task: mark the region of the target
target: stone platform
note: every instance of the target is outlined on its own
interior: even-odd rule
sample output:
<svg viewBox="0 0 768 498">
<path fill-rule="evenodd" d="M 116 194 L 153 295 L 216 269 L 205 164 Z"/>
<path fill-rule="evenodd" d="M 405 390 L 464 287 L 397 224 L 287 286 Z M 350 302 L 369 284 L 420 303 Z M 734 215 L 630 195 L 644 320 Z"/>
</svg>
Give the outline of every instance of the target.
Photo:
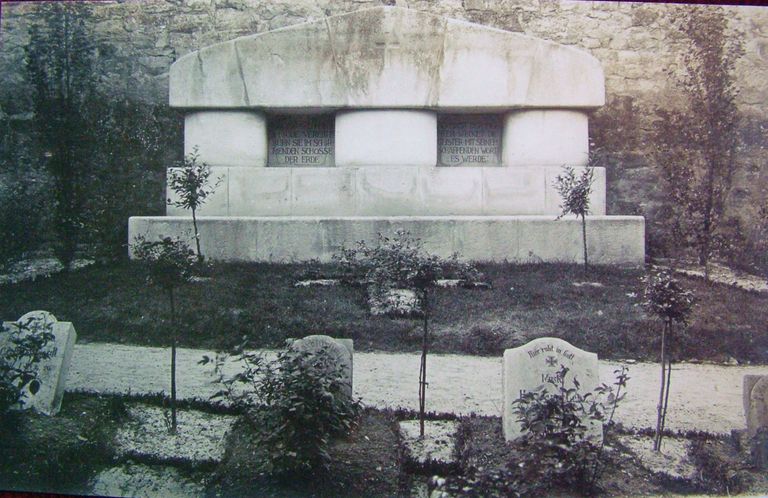
<svg viewBox="0 0 768 498">
<path fill-rule="evenodd" d="M 358 240 L 375 243 L 378 233 L 390 235 L 400 228 L 423 240 L 427 251 L 445 257 L 458 252 L 463 259 L 475 261 L 556 262 L 580 262 L 582 258 L 581 222 L 573 216 L 556 221 L 555 216 L 400 216 L 378 217 L 225 217 L 212 216 L 198 218 L 202 252 L 210 259 L 227 261 L 297 262 L 317 259 L 327 263 L 343 247 L 354 247 Z M 644 218 L 636 216 L 587 216 L 587 236 L 590 262 L 594 263 L 641 266 L 644 262 Z M 129 221 L 129 241 L 140 235 L 152 240 L 164 236 L 174 236 L 193 244 L 191 217 L 164 216 L 160 217 L 132 217 Z"/>
</svg>

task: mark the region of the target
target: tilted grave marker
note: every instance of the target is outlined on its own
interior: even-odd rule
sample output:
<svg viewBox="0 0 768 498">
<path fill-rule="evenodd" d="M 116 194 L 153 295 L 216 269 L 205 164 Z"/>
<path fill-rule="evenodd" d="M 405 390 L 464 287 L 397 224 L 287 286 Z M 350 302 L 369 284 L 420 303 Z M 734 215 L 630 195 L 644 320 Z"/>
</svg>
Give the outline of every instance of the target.
<svg viewBox="0 0 768 498">
<path fill-rule="evenodd" d="M 37 379 L 39 383 L 39 389 L 34 394 L 27 388 L 23 398 L 21 409 L 33 409 L 38 412 L 48 415 L 54 415 L 59 412 L 65 389 L 66 379 L 76 339 L 76 332 L 71 322 L 59 322 L 54 315 L 46 311 L 33 311 L 24 315 L 15 322 L 3 322 L 3 326 L 0 332 L 0 347 L 7 345 L 13 334 L 30 334 L 48 328 L 55 338 L 45 348 L 52 353 L 50 358 L 42 360 L 37 366 Z"/>
<path fill-rule="evenodd" d="M 597 354 L 581 350 L 561 339 L 545 337 L 536 339 L 521 347 L 505 350 L 503 360 L 503 425 L 505 440 L 512 441 L 522 435 L 521 425 L 513 410 L 513 404 L 522 393 L 545 389 L 551 393 L 555 387 L 548 381 L 559 380 L 558 375 L 562 365 L 568 368 L 565 381 L 566 387 L 572 387 L 574 376 L 581 385 L 580 390 L 582 395 L 593 391 L 598 385 L 599 378 Z M 598 443 L 602 440 L 602 425 L 599 421 L 585 420 L 587 438 Z"/>
</svg>

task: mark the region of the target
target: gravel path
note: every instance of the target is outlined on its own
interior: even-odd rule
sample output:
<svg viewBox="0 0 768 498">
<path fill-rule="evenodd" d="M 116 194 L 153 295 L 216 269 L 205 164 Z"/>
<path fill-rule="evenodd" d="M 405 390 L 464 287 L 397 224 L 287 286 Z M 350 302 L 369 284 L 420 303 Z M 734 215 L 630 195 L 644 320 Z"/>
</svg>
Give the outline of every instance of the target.
<svg viewBox="0 0 768 498">
<path fill-rule="evenodd" d="M 714 433 L 729 433 L 732 429 L 745 427 L 742 399 L 742 379 L 745 374 L 768 374 L 768 366 L 737 367 L 693 364 L 677 364 L 673 371 L 667 427 L 672 430 L 701 430 Z M 67 383 L 67 390 L 109 393 L 147 393 L 169 391 L 170 365 L 170 348 L 156 348 L 97 343 L 76 344 Z M 502 395 L 501 382 L 501 358 L 433 354 L 428 357 L 428 375 L 427 406 L 429 411 L 500 416 Z M 354 390 L 367 406 L 417 408 L 419 357 L 418 353 L 354 353 Z M 617 411 L 616 419 L 627 426 L 640 428 L 655 427 L 655 408 L 658 394 L 659 366 L 653 363 L 630 364 L 627 397 Z M 196 364 L 204 354 L 214 355 L 208 351 L 179 348 L 177 359 L 178 398 L 196 398 L 206 399 L 217 390 L 211 367 Z M 600 380 L 610 384 L 615 370 L 621 363 L 600 361 Z M 239 367 L 235 362 L 225 364 L 225 373 L 235 373 Z"/>
</svg>

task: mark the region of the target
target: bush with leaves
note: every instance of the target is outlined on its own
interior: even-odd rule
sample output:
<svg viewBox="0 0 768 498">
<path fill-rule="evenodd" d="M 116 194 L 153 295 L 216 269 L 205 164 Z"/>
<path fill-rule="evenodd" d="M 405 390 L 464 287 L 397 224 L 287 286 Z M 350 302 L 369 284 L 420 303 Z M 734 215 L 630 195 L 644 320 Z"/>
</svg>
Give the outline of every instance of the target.
<svg viewBox="0 0 768 498">
<path fill-rule="evenodd" d="M 148 241 L 143 237 L 139 236 L 134 240 L 133 249 L 135 257 L 143 263 L 147 270 L 147 283 L 158 286 L 168 294 L 170 310 L 171 334 L 171 400 L 170 398 L 172 420 L 171 425 L 171 432 L 175 432 L 177 427 L 176 406 L 176 345 L 177 341 L 176 322 L 176 308 L 174 296 L 174 290 L 190 280 L 193 275 L 198 263 L 193 251 L 182 241 L 166 237 L 156 241 Z"/>
<path fill-rule="evenodd" d="M 598 445 L 586 438 L 587 429 L 584 422 L 590 420 L 598 421 L 610 428 L 617 405 L 624 399 L 626 384 L 629 378 L 625 367 L 615 370 L 616 379 L 612 385 L 602 384 L 592 392 L 584 393 L 578 380 L 574 377 L 571 385 L 566 385 L 568 369 L 562 365 L 560 371 L 549 379 L 550 388 L 523 393 L 514 403 L 513 410 L 521 425 L 523 435 L 514 441 L 510 449 L 511 458 L 503 468 L 489 467 L 467 469 L 466 475 L 445 482 L 446 496 L 537 496 L 546 494 L 553 486 L 590 494 L 595 494 L 597 482 L 605 467 L 602 443 Z"/>
<path fill-rule="evenodd" d="M 38 366 L 41 361 L 50 358 L 56 353 L 56 349 L 51 344 L 54 340 L 50 324 L 39 319 L 32 317 L 24 321 L 0 326 L 0 350 L 0 419 L 4 417 L 13 406 L 23 405 L 26 392 L 34 394 L 40 389 L 40 383 L 38 377 Z"/>
<path fill-rule="evenodd" d="M 673 277 L 671 272 L 667 270 L 661 270 L 645 278 L 644 303 L 645 310 L 663 321 L 660 352 L 661 376 L 659 399 L 657 406 L 657 423 L 654 441 L 654 450 L 660 451 L 667 411 L 673 358 L 668 352 L 668 341 L 674 337 L 674 325 L 686 325 L 690 316 L 695 298 L 691 292 L 683 288 L 679 281 Z"/>
<path fill-rule="evenodd" d="M 586 216 L 590 211 L 589 205 L 593 182 L 594 183 L 593 168 L 589 167 L 583 169 L 581 175 L 577 176 L 573 167 L 565 166 L 562 174 L 558 175 L 555 180 L 554 186 L 561 197 L 562 202 L 561 207 L 562 211 L 558 218 L 559 219 L 568 214 L 572 214 L 581 218 L 582 230 L 583 252 L 584 270 L 587 271 L 588 267 L 588 254 L 586 230 Z"/>
<path fill-rule="evenodd" d="M 221 177 L 212 185 L 210 180 L 211 170 L 208 164 L 199 160 L 198 146 L 194 146 L 192 153 L 186 156 L 177 169 L 170 170 L 169 186 L 177 195 L 177 200 L 167 199 L 168 204 L 185 209 L 191 210 L 196 248 L 198 258 L 203 259 L 200 247 L 200 236 L 197 225 L 197 209 L 205 203 L 207 199 L 215 190 L 221 182 Z"/>
<path fill-rule="evenodd" d="M 225 396 L 243 410 L 257 432 L 261 447 L 265 448 L 267 458 L 260 467 L 263 473 L 284 478 L 310 478 L 313 473 L 325 471 L 330 461 L 328 450 L 333 439 L 348 434 L 360 415 L 360 403 L 349 396 L 347 374 L 326 347 L 317 352 L 298 351 L 291 348 L 279 352 L 275 360 L 269 361 L 263 354 L 245 351 L 243 343 L 236 358 L 245 364 L 244 370 L 230 378 L 218 377 L 225 388 L 213 397 Z M 221 374 L 222 358 L 216 359 L 216 370 Z M 203 357 L 202 365 L 213 360 L 208 357 Z M 241 389 L 237 385 L 245 385 L 246 389 Z"/>
</svg>

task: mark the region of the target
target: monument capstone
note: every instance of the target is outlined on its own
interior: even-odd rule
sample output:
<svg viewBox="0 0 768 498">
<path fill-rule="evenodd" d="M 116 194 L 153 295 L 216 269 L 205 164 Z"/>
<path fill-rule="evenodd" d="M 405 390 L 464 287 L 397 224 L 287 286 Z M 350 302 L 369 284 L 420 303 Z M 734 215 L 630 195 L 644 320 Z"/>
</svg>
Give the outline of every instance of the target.
<svg viewBox="0 0 768 498">
<path fill-rule="evenodd" d="M 170 67 L 170 105 L 184 111 L 184 149 L 187 154 L 197 146 L 200 158 L 224 181 L 197 214 L 203 252 L 212 259 L 262 261 L 328 260 L 342 247 L 403 228 L 424 241 L 426 250 L 445 257 L 455 252 L 470 260 L 578 261 L 581 256 L 581 227 L 576 217 L 555 221 L 561 200 L 552 183 L 564 165 L 586 168 L 589 154 L 588 125 L 590 113 L 605 103 L 604 75 L 598 60 L 584 51 L 519 34 L 403 8 L 379 7 L 312 21 L 212 45 L 181 57 Z M 604 168 L 594 168 L 595 181 L 588 224 L 589 259 L 597 263 L 642 265 L 644 258 L 644 218 L 635 216 L 606 216 L 606 177 Z M 189 213 L 170 205 L 165 217 L 132 217 L 129 222 L 129 237 L 183 236 L 190 232 Z"/>
</svg>

